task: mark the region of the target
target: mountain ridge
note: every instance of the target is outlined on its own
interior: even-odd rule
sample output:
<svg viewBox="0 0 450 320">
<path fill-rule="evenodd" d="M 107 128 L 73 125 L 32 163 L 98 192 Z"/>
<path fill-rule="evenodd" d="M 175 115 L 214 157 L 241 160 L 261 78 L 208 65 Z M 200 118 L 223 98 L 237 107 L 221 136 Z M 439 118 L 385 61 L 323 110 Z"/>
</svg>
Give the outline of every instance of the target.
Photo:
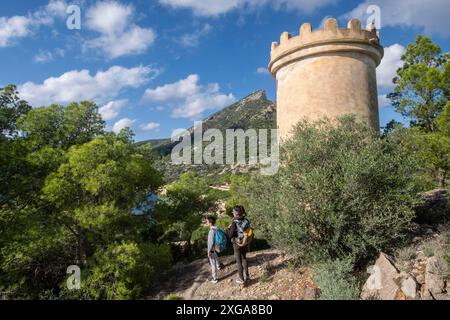
<svg viewBox="0 0 450 320">
<path fill-rule="evenodd" d="M 203 120 L 202 125 L 202 131 L 204 132 L 209 129 L 218 129 L 224 133 L 228 129 L 240 129 L 244 130 L 253 129 L 276 129 L 276 104 L 272 101 L 268 99 L 264 90 L 257 90 L 238 101 L 216 112 Z M 207 177 L 219 177 L 224 174 L 232 172 L 236 173 L 240 170 L 248 171 L 248 168 L 235 168 L 225 165 L 173 165 L 170 160 L 171 151 L 178 141 L 173 142 L 169 139 L 156 139 L 148 140 L 137 143 L 137 145 L 142 145 L 151 144 L 153 152 L 155 156 L 155 165 L 164 175 L 165 179 L 169 182 L 174 181 L 183 173 L 189 171 L 195 171 L 198 176 Z M 187 129 L 193 139 L 193 127 Z"/>
</svg>

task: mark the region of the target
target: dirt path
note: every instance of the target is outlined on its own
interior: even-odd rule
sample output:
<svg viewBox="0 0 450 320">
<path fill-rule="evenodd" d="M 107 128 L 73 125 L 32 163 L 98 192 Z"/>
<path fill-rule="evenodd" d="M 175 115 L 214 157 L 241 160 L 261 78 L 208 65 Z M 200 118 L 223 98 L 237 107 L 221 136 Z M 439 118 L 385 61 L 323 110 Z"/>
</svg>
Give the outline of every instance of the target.
<svg viewBox="0 0 450 320">
<path fill-rule="evenodd" d="M 225 269 L 219 272 L 219 284 L 212 284 L 207 281 L 210 274 L 208 259 L 200 259 L 187 264 L 179 265 L 161 277 L 154 286 L 147 299 L 162 299 L 169 294 L 174 294 L 183 299 L 192 300 L 222 300 L 235 299 L 239 300 L 266 299 L 274 300 L 278 299 L 289 300 L 305 299 L 307 294 L 310 294 L 311 290 L 306 288 L 315 288 L 310 270 L 306 268 L 288 268 L 289 257 L 276 250 L 264 250 L 248 253 L 249 271 L 251 279 L 245 287 L 235 283 L 237 271 L 233 255 L 221 257 L 221 262 L 225 265 Z"/>
</svg>

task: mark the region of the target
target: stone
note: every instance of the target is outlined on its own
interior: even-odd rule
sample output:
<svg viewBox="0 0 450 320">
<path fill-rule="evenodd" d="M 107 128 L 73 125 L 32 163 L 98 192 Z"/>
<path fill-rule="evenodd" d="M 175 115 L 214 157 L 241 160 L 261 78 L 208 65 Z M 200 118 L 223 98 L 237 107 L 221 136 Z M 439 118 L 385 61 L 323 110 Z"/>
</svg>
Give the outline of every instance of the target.
<svg viewBox="0 0 450 320">
<path fill-rule="evenodd" d="M 417 276 L 416 274 L 416 279 L 419 284 L 423 285 L 425 282 L 425 276 L 422 274 L 418 274 Z"/>
<path fill-rule="evenodd" d="M 394 300 L 399 292 L 400 290 L 398 283 L 401 277 L 399 272 L 395 266 L 391 257 L 383 253 L 381 253 L 374 266 L 369 270 L 371 274 L 364 285 L 361 294 L 361 298 L 365 300 L 377 299 L 384 300 Z"/>
<path fill-rule="evenodd" d="M 406 279 L 402 281 L 401 289 L 404 294 L 409 298 L 415 299 L 417 295 L 417 284 L 413 277 L 412 278 L 411 276 Z"/>
<path fill-rule="evenodd" d="M 319 297 L 320 293 L 320 290 L 317 288 L 308 288 L 310 287 L 306 288 L 305 289 L 300 296 L 300 300 L 315 300 Z"/>
<path fill-rule="evenodd" d="M 429 258 L 426 266 L 425 275 L 425 281 L 422 294 L 423 299 L 428 300 L 432 300 L 436 298 L 436 296 L 445 293 L 445 281 L 441 274 L 436 273 L 437 267 L 438 262 L 436 257 Z"/>
</svg>

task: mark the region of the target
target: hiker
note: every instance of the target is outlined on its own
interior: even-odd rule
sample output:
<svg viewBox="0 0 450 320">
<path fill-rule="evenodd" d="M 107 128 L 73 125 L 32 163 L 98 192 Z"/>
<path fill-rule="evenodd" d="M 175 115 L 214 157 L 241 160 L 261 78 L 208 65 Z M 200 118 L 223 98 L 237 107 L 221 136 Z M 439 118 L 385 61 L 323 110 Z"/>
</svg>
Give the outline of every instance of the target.
<svg viewBox="0 0 450 320">
<path fill-rule="evenodd" d="M 228 230 L 228 235 L 233 245 L 234 255 L 237 265 L 238 273 L 238 277 L 235 281 L 239 284 L 243 284 L 250 280 L 249 275 L 248 269 L 248 265 L 246 257 L 249 247 L 249 242 L 252 239 L 246 239 L 245 231 L 250 230 L 250 221 L 245 217 L 246 213 L 244 207 L 239 205 L 234 207 L 232 211 L 233 215 L 233 222 L 229 225 Z"/>
<path fill-rule="evenodd" d="M 215 241 L 216 235 L 219 230 L 215 225 L 217 219 L 213 216 L 207 216 L 206 220 L 210 229 L 208 235 L 207 250 L 208 248 L 208 257 L 211 267 L 212 273 L 212 277 L 209 282 L 216 283 L 218 282 L 217 271 L 223 269 L 219 262 L 218 256 L 216 252 L 216 245 Z"/>
</svg>

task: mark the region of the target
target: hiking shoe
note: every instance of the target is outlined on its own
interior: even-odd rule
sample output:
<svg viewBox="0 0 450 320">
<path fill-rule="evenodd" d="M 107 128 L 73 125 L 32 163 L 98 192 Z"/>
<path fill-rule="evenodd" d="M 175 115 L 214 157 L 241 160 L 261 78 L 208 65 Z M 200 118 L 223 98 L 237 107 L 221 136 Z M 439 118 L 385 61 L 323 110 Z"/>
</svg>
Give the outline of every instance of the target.
<svg viewBox="0 0 450 320">
<path fill-rule="evenodd" d="M 244 281 L 240 279 L 236 279 L 236 283 L 241 284 L 245 284 L 245 282 Z"/>
<path fill-rule="evenodd" d="M 212 279 L 212 278 L 208 281 L 214 284 L 218 283 L 218 280 L 216 279 Z"/>
</svg>

